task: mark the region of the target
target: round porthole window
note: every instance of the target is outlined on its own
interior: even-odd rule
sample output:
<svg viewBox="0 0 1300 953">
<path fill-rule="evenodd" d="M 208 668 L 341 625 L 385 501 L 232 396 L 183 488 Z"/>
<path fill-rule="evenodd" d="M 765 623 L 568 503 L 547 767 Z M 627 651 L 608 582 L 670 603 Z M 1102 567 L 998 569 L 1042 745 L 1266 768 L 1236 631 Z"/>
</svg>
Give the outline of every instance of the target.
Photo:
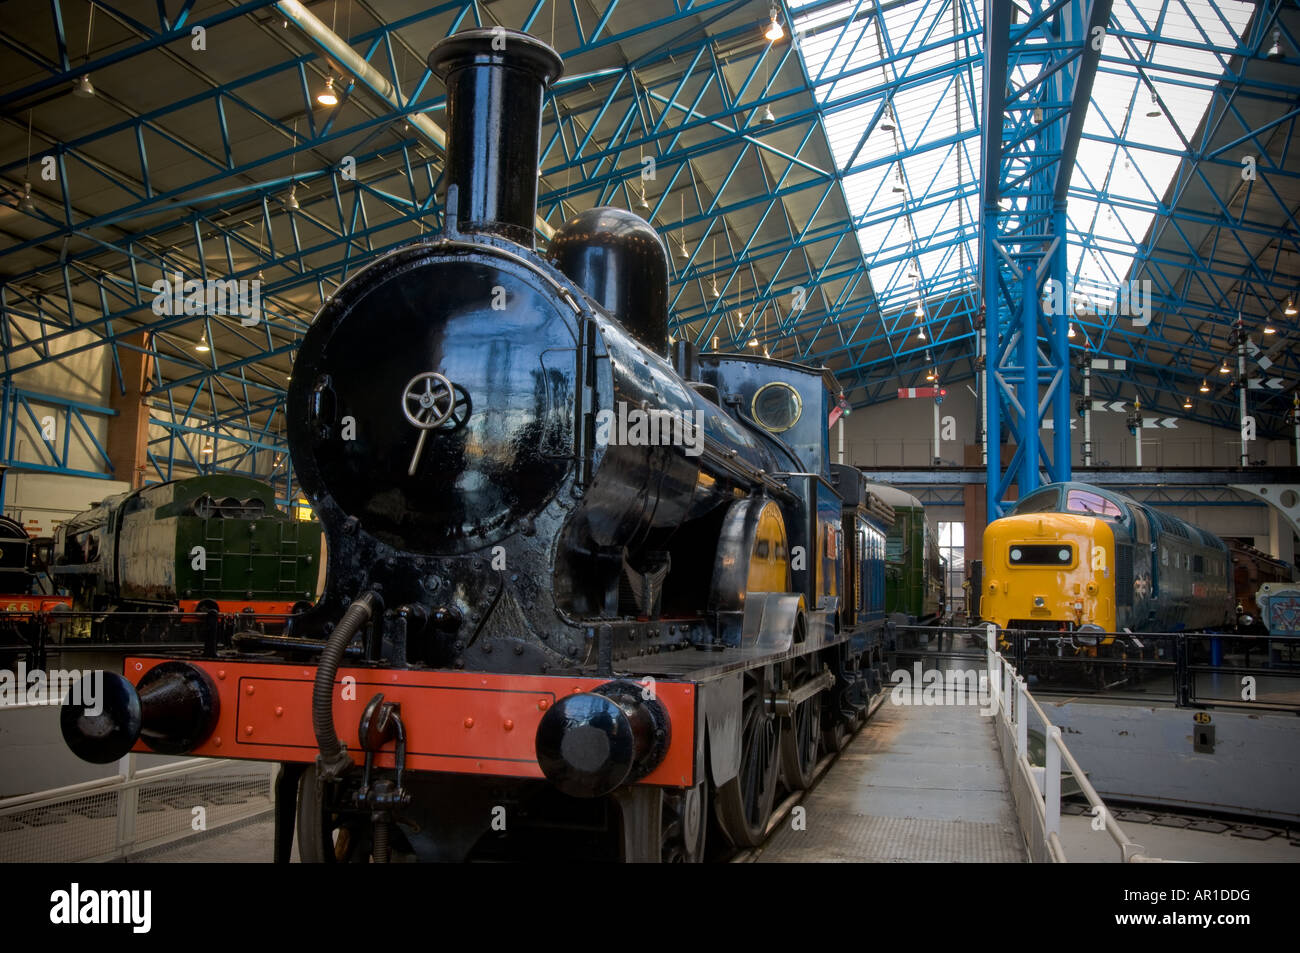
<svg viewBox="0 0 1300 953">
<path fill-rule="evenodd" d="M 788 384 L 781 382 L 772 382 L 763 386 L 756 392 L 752 401 L 752 415 L 755 421 L 770 432 L 777 433 L 787 431 L 797 423 L 802 414 L 802 401 L 797 391 Z"/>
</svg>

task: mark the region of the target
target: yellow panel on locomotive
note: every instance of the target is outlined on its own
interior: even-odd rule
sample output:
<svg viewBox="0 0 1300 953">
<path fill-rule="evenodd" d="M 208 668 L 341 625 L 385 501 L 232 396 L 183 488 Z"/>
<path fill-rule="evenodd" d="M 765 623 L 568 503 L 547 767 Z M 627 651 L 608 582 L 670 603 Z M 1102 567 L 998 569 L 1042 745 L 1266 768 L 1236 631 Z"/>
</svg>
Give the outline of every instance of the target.
<svg viewBox="0 0 1300 953">
<path fill-rule="evenodd" d="M 1059 629 L 1115 631 L 1114 536 L 1110 526 L 1096 517 L 1071 514 L 1047 513 L 1024 516 L 1012 516 L 997 520 L 986 529 L 983 544 L 985 576 L 979 616 L 1004 628 L 1045 628 L 1044 623 L 1059 623 Z"/>
</svg>

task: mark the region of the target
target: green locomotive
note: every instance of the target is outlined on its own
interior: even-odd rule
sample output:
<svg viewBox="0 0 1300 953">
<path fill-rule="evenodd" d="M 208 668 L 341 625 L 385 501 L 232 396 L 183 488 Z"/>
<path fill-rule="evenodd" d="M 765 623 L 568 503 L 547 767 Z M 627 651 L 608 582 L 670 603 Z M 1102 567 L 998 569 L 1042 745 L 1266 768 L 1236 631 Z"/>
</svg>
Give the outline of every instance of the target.
<svg viewBox="0 0 1300 953">
<path fill-rule="evenodd" d="M 55 532 L 53 574 L 58 585 L 71 593 L 75 609 L 89 611 L 179 609 L 184 612 L 216 610 L 257 615 L 287 615 L 313 604 L 321 584 L 323 536 L 321 524 L 291 518 L 276 506 L 272 488 L 256 479 L 229 475 L 209 475 L 149 486 L 106 499 L 60 525 Z"/>
<path fill-rule="evenodd" d="M 870 489 L 895 510 L 895 521 L 887 536 L 886 549 L 886 610 L 889 615 L 901 615 L 911 624 L 937 622 L 942 618 L 945 606 L 944 566 L 940 557 L 936 532 L 925 512 L 924 506 L 916 497 L 897 488 L 883 484 L 869 484 Z"/>
</svg>

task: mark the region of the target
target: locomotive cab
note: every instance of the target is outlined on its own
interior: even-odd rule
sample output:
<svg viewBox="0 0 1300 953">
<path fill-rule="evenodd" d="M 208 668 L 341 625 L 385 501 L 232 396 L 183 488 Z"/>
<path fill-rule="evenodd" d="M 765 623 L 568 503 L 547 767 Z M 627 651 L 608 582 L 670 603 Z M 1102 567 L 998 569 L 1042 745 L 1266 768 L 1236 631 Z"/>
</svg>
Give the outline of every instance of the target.
<svg viewBox="0 0 1300 953">
<path fill-rule="evenodd" d="M 699 357 L 700 381 L 716 389 L 722 404 L 736 420 L 773 447 L 782 480 L 797 499 L 782 507 L 790 529 L 794 586 L 815 607 L 840 612 L 845 599 L 846 535 L 842 520 L 842 500 L 833 483 L 827 451 L 829 444 L 829 416 L 840 388 L 832 373 L 824 368 L 813 368 L 749 354 L 706 353 Z"/>
</svg>

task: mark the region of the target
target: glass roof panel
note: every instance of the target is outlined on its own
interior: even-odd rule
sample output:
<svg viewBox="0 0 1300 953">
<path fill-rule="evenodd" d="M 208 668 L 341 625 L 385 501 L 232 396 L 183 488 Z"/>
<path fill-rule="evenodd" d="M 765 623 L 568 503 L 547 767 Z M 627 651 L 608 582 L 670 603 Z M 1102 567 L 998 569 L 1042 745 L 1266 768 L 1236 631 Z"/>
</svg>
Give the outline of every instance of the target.
<svg viewBox="0 0 1300 953">
<path fill-rule="evenodd" d="M 882 313 L 909 309 L 933 289 L 975 284 L 978 231 L 979 127 L 982 85 L 981 62 L 961 63 L 982 48 L 981 5 L 943 0 L 919 0 L 889 5 L 881 16 L 875 2 L 847 2 L 821 6 L 818 0 L 790 0 L 794 29 L 814 92 L 851 215 L 855 219 L 872 286 Z M 1217 4 L 1209 0 L 1116 0 L 1111 19 L 1126 33 L 1151 33 L 1160 39 L 1143 43 L 1109 33 L 1105 42 L 1071 182 L 1068 268 L 1082 287 L 1104 301 L 1109 288 L 1126 277 L 1182 156 L 1154 150 L 1180 147 L 1193 136 L 1227 64 L 1227 56 L 1207 47 L 1233 48 L 1255 10 L 1249 3 Z M 886 118 L 866 135 L 870 122 L 883 107 Z M 869 98 L 842 108 L 845 98 L 864 94 Z"/>
</svg>

